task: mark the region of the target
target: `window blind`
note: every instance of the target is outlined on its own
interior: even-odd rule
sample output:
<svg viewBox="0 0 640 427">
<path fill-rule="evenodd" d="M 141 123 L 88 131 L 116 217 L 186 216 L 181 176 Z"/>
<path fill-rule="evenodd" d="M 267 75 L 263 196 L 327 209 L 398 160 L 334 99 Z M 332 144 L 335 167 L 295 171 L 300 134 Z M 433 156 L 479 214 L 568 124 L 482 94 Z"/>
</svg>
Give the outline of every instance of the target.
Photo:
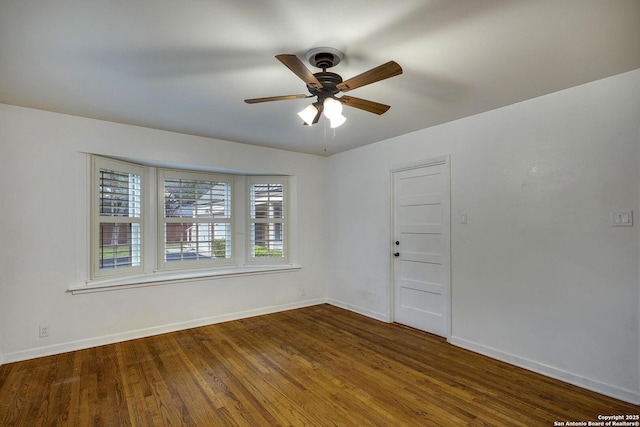
<svg viewBox="0 0 640 427">
<path fill-rule="evenodd" d="M 138 174 L 104 168 L 100 168 L 98 174 L 98 209 L 100 219 L 98 223 L 98 270 L 110 270 L 141 266 L 141 243 L 142 239 L 141 224 L 141 176 Z"/>
<path fill-rule="evenodd" d="M 284 198 L 285 192 L 284 183 L 278 182 L 258 182 L 249 184 L 250 202 L 250 258 L 285 258 L 285 221 Z"/>
<path fill-rule="evenodd" d="M 232 259 L 232 213 L 231 182 L 213 178 L 225 178 L 225 176 L 210 174 L 191 174 L 184 172 L 160 171 L 163 178 L 163 196 L 164 250 L 163 261 L 175 268 L 177 263 L 207 261 L 214 262 Z"/>
</svg>

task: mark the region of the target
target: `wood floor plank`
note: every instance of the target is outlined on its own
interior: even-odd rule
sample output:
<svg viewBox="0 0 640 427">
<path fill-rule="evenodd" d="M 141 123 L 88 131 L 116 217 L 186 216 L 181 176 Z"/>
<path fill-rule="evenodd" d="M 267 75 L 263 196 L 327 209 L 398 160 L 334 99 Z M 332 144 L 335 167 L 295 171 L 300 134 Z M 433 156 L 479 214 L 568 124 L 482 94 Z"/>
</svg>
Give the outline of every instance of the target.
<svg viewBox="0 0 640 427">
<path fill-rule="evenodd" d="M 253 361 L 254 370 L 268 372 L 269 384 L 271 388 L 276 390 L 283 395 L 289 397 L 296 406 L 303 408 L 308 417 L 312 419 L 324 419 L 327 424 L 337 424 L 344 422 L 354 426 L 361 423 L 360 414 L 353 411 L 338 411 L 338 405 L 334 404 L 332 413 L 327 413 L 325 405 L 321 403 L 324 396 L 318 394 L 319 388 L 313 381 L 313 377 L 317 377 L 317 371 L 310 375 L 305 374 L 311 366 L 303 359 L 284 351 L 281 347 L 272 344 L 273 334 L 264 328 L 259 332 L 270 338 L 248 341 L 236 340 L 244 350 L 239 350 L 248 355 L 247 359 Z M 237 328 L 242 327 L 242 322 L 237 322 Z M 256 342 L 260 344 L 257 348 L 251 345 Z M 231 328 L 235 325 L 227 325 Z"/>
<path fill-rule="evenodd" d="M 403 385 L 407 396 L 430 400 L 433 406 L 445 411 L 453 418 L 458 414 L 462 419 L 472 417 L 474 413 L 481 409 L 486 412 L 486 416 L 496 424 L 505 420 L 499 413 L 494 413 L 492 418 L 484 406 L 476 404 L 478 389 L 473 390 L 458 381 L 453 381 L 440 375 L 441 370 L 434 370 L 430 366 L 416 362 L 415 358 L 408 357 L 397 351 L 390 353 L 386 352 L 384 346 L 371 347 L 361 340 L 356 339 L 358 346 L 363 346 L 359 351 L 359 355 L 370 362 L 375 369 L 381 372 L 393 382 Z M 526 420 L 511 425 L 529 425 Z M 536 409 L 530 408 L 523 408 L 530 413 Z M 455 401 L 455 405 L 450 404 Z"/>
<path fill-rule="evenodd" d="M 392 360 L 382 361 L 377 355 L 361 347 L 348 336 L 337 337 L 331 347 L 338 345 L 341 351 L 337 353 L 331 349 L 320 348 L 313 351 L 324 370 L 331 372 L 345 382 L 353 384 L 357 390 L 367 390 L 371 395 L 371 400 L 374 406 L 384 407 L 397 419 L 403 419 L 410 414 L 415 421 L 420 420 L 425 423 L 432 424 L 438 419 L 446 416 L 451 422 L 463 422 L 456 412 L 449 412 L 440 405 L 444 391 L 437 383 L 434 387 L 424 388 L 413 387 L 414 383 L 419 376 L 419 372 L 413 371 L 406 377 L 399 376 L 393 371 L 399 366 L 392 366 Z M 313 337 L 320 332 L 320 328 L 308 333 L 308 345 L 312 347 L 316 345 Z M 429 410 L 425 410 L 424 400 L 431 402 Z M 404 399 L 397 399 L 396 396 L 402 396 Z M 411 393 L 411 389 L 419 391 Z"/>
<path fill-rule="evenodd" d="M 291 403 L 296 390 L 291 390 L 287 393 L 282 393 L 281 389 L 270 382 L 269 372 L 265 374 L 261 370 L 256 368 L 237 351 L 237 347 L 232 341 L 237 338 L 226 333 L 224 325 L 220 325 L 217 331 L 225 337 L 217 343 L 206 342 L 204 346 L 211 355 L 222 363 L 220 368 L 224 376 L 229 392 L 226 396 L 231 399 L 231 404 L 227 406 L 230 411 L 237 411 L 244 408 L 256 406 L 263 408 L 270 415 L 260 414 L 264 419 L 273 418 L 278 420 L 278 424 L 289 425 L 304 425 L 311 421 L 304 412 Z M 246 419 L 248 413 L 238 413 L 238 419 Z M 275 406 L 279 409 L 275 412 L 271 409 Z"/>
<path fill-rule="evenodd" d="M 401 325 L 382 323 L 327 304 L 198 328 L 43 358 L 0 366 L 0 426 L 238 426 L 382 426 L 453 425 L 491 426 L 553 426 L 555 421 L 596 421 L 599 414 L 640 414 L 640 407 L 616 400 L 449 345 L 445 340 Z"/>
</svg>

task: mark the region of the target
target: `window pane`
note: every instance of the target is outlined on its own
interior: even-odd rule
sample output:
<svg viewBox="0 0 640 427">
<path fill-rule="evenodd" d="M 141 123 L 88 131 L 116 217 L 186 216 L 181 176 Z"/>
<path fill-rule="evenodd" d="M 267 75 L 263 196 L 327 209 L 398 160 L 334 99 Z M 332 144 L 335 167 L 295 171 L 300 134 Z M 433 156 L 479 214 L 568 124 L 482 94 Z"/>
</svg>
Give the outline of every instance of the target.
<svg viewBox="0 0 640 427">
<path fill-rule="evenodd" d="M 100 169 L 99 174 L 99 211 L 101 216 L 132 217 L 140 218 L 141 213 L 141 179 L 140 175 L 106 169 Z"/>
<path fill-rule="evenodd" d="M 164 214 L 166 218 L 231 218 L 231 183 L 194 180 L 177 178 L 168 178 L 164 180 Z"/>
<path fill-rule="evenodd" d="M 128 267 L 139 266 L 141 262 L 141 228 L 139 223 L 101 223 L 99 235 L 99 269 L 114 269 Z"/>
<path fill-rule="evenodd" d="M 263 184 L 251 184 L 250 189 L 250 202 L 251 210 L 250 214 L 252 219 L 270 218 L 279 219 L 284 218 L 282 209 L 283 203 L 284 185 L 280 183 Z"/>
<path fill-rule="evenodd" d="M 284 257 L 284 224 L 280 223 L 251 223 L 251 257 L 269 257 L 273 258 Z"/>
<path fill-rule="evenodd" d="M 227 259 L 231 258 L 231 223 L 165 223 L 164 239 L 165 243 L 165 262 L 182 261 L 190 261 L 220 259 Z"/>
</svg>

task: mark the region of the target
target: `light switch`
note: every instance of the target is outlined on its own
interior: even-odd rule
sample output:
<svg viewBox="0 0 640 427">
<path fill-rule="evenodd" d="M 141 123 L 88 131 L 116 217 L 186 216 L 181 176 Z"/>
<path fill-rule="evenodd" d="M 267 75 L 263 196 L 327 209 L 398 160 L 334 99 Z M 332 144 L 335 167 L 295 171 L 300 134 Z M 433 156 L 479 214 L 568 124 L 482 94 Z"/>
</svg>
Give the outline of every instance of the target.
<svg viewBox="0 0 640 427">
<path fill-rule="evenodd" d="M 461 214 L 460 215 L 460 221 L 459 219 L 460 224 L 467 224 L 467 213 L 463 213 Z"/>
<path fill-rule="evenodd" d="M 617 211 L 612 213 L 612 222 L 611 226 L 618 227 L 629 226 L 627 227 L 633 226 L 633 211 Z"/>
</svg>

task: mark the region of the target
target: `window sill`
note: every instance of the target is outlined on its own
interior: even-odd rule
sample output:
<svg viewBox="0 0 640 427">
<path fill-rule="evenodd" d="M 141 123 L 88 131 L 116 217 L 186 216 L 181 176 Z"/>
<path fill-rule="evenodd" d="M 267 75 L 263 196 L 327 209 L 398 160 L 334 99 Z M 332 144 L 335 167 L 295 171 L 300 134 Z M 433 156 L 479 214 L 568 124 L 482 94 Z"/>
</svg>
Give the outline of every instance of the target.
<svg viewBox="0 0 640 427">
<path fill-rule="evenodd" d="M 256 275 L 287 272 L 299 271 L 302 267 L 298 265 L 274 265 L 272 266 L 255 266 L 233 267 L 215 270 L 182 272 L 159 273 L 155 274 L 113 279 L 104 279 L 89 281 L 86 285 L 67 288 L 69 292 L 74 295 L 79 294 L 101 292 L 122 289 L 127 289 L 159 285 L 179 283 L 230 277 Z"/>
</svg>

